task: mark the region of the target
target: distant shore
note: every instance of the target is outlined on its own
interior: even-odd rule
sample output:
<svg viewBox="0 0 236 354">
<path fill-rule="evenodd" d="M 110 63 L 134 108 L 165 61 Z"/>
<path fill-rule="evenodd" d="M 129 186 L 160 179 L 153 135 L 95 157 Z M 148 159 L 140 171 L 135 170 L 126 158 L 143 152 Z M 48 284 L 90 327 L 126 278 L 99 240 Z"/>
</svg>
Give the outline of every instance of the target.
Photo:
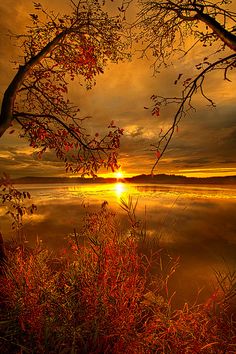
<svg viewBox="0 0 236 354">
<path fill-rule="evenodd" d="M 206 184 L 225 185 L 236 185 L 236 176 L 209 177 L 203 178 L 181 176 L 179 175 L 173 175 L 159 174 L 154 176 L 142 174 L 132 177 L 122 179 L 112 178 L 104 178 L 100 177 L 94 178 L 89 178 L 75 177 L 71 178 L 67 177 L 35 177 L 29 176 L 13 179 L 13 183 L 18 184 L 52 184 L 56 183 L 75 184 L 86 184 L 109 183 L 114 183 L 118 182 L 127 183 L 137 183 L 160 184 L 201 184 L 208 185 Z"/>
</svg>

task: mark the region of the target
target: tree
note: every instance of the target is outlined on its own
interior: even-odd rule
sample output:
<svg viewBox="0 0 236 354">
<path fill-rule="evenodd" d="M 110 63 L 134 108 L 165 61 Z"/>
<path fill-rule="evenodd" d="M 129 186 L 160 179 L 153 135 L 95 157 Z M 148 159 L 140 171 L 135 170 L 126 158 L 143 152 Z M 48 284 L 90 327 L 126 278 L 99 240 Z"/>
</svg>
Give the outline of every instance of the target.
<svg viewBox="0 0 236 354">
<path fill-rule="evenodd" d="M 31 146 L 37 149 L 39 158 L 48 149 L 55 150 L 57 157 L 65 162 L 66 170 L 86 174 L 95 175 L 101 166 L 113 169 L 117 168 L 117 151 L 123 130 L 117 127 L 111 122 L 108 133 L 100 138 L 97 132 L 94 137 L 87 133 L 83 125 L 84 118 L 79 117 L 79 109 L 68 99 L 68 82 L 78 76 L 84 79 L 88 89 L 94 84 L 96 75 L 101 74 L 108 61 L 117 62 L 125 57 L 122 45 L 119 41 L 121 25 L 118 17 L 110 18 L 96 0 L 79 1 L 77 5 L 71 0 L 72 11 L 70 15 L 61 16 L 47 11 L 38 3 L 34 3 L 36 13 L 30 14 L 32 23 L 25 35 L 14 35 L 23 51 L 21 62 L 16 62 L 17 72 L 4 93 L 0 117 L 0 137 L 10 128 L 10 134 L 15 130 L 11 127 L 17 123 L 21 127 L 20 136 L 28 139 Z"/>
<path fill-rule="evenodd" d="M 228 7 L 232 5 L 232 1 L 228 0 L 213 1 L 203 0 L 139 0 L 140 11 L 135 22 L 130 29 L 139 29 L 135 36 L 136 40 L 143 43 L 142 54 L 144 57 L 150 50 L 155 59 L 153 65 L 155 74 L 163 67 L 167 67 L 170 63 L 170 59 L 176 59 L 181 53 L 181 58 L 194 51 L 197 47 L 202 46 L 204 50 L 200 49 L 199 53 L 203 52 L 203 59 L 195 65 L 196 72 L 192 76 L 187 78 L 180 72 L 174 84 L 176 84 L 182 81 L 183 86 L 181 93 L 178 97 L 163 97 L 159 95 L 154 95 L 151 97 L 153 101 L 152 114 L 158 116 L 160 112 L 161 107 L 170 104 L 176 104 L 177 107 L 171 125 L 168 130 L 160 134 L 160 138 L 157 144 L 153 145 L 153 149 L 156 153 L 156 161 L 152 169 L 153 172 L 158 162 L 163 155 L 169 144 L 181 120 L 193 107 L 192 101 L 193 95 L 199 92 L 212 106 L 216 106 L 214 102 L 204 91 L 204 84 L 206 76 L 210 73 L 217 70 L 223 71 L 223 79 L 230 81 L 228 72 L 236 67 L 236 29 L 235 25 L 236 19 L 236 13 Z M 185 45 L 188 37 L 192 40 L 190 46 Z"/>
<path fill-rule="evenodd" d="M 0 201 L 2 205 L 6 207 L 7 210 L 6 213 L 10 218 L 12 222 L 11 226 L 12 230 L 16 230 L 18 239 L 18 241 L 23 241 L 22 229 L 24 216 L 33 214 L 37 209 L 36 204 L 27 205 L 27 200 L 31 199 L 30 192 L 21 191 L 17 190 L 13 185 L 9 177 L 5 173 L 0 179 Z M 0 233 L 0 263 L 1 261 L 1 231 Z"/>
</svg>

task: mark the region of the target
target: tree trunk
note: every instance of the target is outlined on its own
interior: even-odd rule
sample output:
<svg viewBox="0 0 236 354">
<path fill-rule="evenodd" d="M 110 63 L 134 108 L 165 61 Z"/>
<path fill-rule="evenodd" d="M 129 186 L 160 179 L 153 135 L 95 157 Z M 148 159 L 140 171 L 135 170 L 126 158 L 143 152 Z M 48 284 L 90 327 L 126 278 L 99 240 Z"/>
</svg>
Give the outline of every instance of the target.
<svg viewBox="0 0 236 354">
<path fill-rule="evenodd" d="M 207 14 L 204 13 L 200 11 L 197 11 L 196 19 L 197 19 L 203 22 L 210 27 L 213 31 L 223 42 L 223 43 L 234 51 L 236 51 L 236 36 L 232 33 L 228 31 L 218 22 L 213 18 Z"/>
<path fill-rule="evenodd" d="M 200 21 L 204 23 L 211 28 L 216 35 L 222 40 L 224 44 L 234 51 L 236 51 L 236 36 L 232 33 L 224 28 L 221 24 L 212 17 L 209 15 L 203 12 L 204 8 L 203 5 L 201 9 L 195 7 L 194 11 L 196 11 L 196 14 L 191 16 L 187 16 L 182 13 L 181 14 L 181 9 L 173 9 L 177 14 L 179 17 L 185 21 Z"/>
<path fill-rule="evenodd" d="M 5 250 L 3 238 L 1 232 L 0 233 L 0 266 L 4 264 L 7 258 Z"/>
<path fill-rule="evenodd" d="M 0 138 L 4 134 L 7 129 L 11 126 L 13 120 L 13 116 L 14 104 L 18 89 L 20 88 L 25 77 L 31 69 L 41 61 L 46 55 L 52 51 L 55 46 L 59 43 L 61 39 L 63 39 L 65 35 L 72 30 L 65 30 L 59 34 L 41 50 L 38 54 L 33 57 L 24 65 L 20 65 L 18 70 L 16 74 L 6 90 L 3 98 L 0 117 Z"/>
</svg>

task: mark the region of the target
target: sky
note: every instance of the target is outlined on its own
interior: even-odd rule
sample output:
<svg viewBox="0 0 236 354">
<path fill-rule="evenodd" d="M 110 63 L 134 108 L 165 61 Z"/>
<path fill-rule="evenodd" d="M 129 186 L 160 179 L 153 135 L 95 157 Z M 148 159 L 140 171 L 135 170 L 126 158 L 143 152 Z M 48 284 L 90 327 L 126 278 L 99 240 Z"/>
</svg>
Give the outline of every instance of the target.
<svg viewBox="0 0 236 354">
<path fill-rule="evenodd" d="M 150 110 L 143 109 L 152 105 L 150 98 L 153 94 L 157 94 L 170 96 L 181 91 L 181 87 L 173 84 L 179 73 L 184 73 L 185 77 L 191 76 L 192 69 L 197 62 L 201 55 L 206 55 L 202 48 L 179 60 L 175 60 L 171 66 L 162 70 L 160 74 L 153 76 L 152 57 L 140 59 L 138 54 L 134 54 L 132 61 L 118 64 L 111 64 L 106 68 L 105 73 L 97 78 L 96 86 L 89 91 L 75 82 L 70 87 L 69 93 L 73 100 L 80 108 L 82 116 L 93 116 L 88 121 L 88 130 L 103 132 L 112 119 L 120 127 L 124 129 L 119 156 L 119 162 L 124 175 L 128 177 L 134 175 L 144 173 L 149 174 L 155 161 L 155 154 L 151 149 L 151 144 L 155 144 L 158 140 L 159 132 L 167 128 L 174 111 L 169 108 L 162 111 L 159 117 L 152 116 Z M 235 74 L 231 74 L 231 82 L 222 80 L 221 73 L 216 73 L 209 78 L 206 87 L 206 91 L 217 104 L 216 108 L 212 108 L 199 96 L 195 97 L 194 105 L 197 109 L 183 120 L 168 149 L 156 168 L 155 173 L 162 173 L 204 177 L 211 176 L 236 175 L 236 112 L 235 97 L 236 93 Z M 11 177 L 32 176 L 65 176 L 63 163 L 57 160 L 52 152 L 46 153 L 42 160 L 38 160 L 37 155 L 24 139 L 20 139 L 17 135 L 6 132 L 0 140 L 0 172 L 7 172 Z M 33 3 L 29 0 L 6 0 L 0 4 L 0 90 L 1 98 L 15 72 L 12 60 L 17 57 L 18 51 L 7 35 L 8 30 L 17 33 L 23 33 L 30 20 L 29 13 L 33 13 Z M 41 0 L 43 5 L 58 12 L 68 11 L 68 0 Z M 135 9 L 131 7 L 129 17 L 133 18 Z M 101 175 L 112 175 L 105 171 L 101 171 Z"/>
</svg>

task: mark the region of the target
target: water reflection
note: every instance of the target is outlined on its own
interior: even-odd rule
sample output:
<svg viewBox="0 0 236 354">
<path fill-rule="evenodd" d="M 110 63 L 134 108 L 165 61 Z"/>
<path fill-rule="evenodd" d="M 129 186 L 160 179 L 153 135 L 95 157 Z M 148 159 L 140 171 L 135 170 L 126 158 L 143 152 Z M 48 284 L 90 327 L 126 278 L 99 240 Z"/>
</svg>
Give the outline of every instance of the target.
<svg viewBox="0 0 236 354">
<path fill-rule="evenodd" d="M 127 192 L 127 188 L 126 188 L 125 184 L 117 182 L 115 185 L 115 188 L 116 194 L 119 200 L 121 198 L 125 191 L 126 192 Z"/>
<path fill-rule="evenodd" d="M 95 203 L 99 201 L 102 202 L 105 200 L 111 203 L 119 203 L 121 198 L 128 197 L 128 195 L 134 195 L 135 193 L 135 188 L 131 185 L 124 183 L 119 182 L 111 184 L 99 184 L 93 185 L 95 184 L 81 185 L 76 185 L 68 186 L 67 189 L 68 194 L 72 198 L 76 197 L 89 199 L 91 201 L 92 199 Z M 136 194 L 139 193 L 136 189 Z"/>
<path fill-rule="evenodd" d="M 108 201 L 109 205 L 118 215 L 121 227 L 125 230 L 127 226 L 127 219 L 125 213 L 119 206 L 120 198 L 124 199 L 131 195 L 135 201 L 138 197 L 137 218 L 146 219 L 147 231 L 150 238 L 160 239 L 161 245 L 167 248 L 171 255 L 181 255 L 181 260 L 176 281 L 184 292 L 186 298 L 192 294 L 198 288 L 210 283 L 212 278 L 212 268 L 221 267 L 223 258 L 230 266 L 235 266 L 236 242 L 236 222 L 235 218 L 236 188 L 209 186 L 178 186 L 130 185 L 126 183 L 114 183 L 116 184 L 68 185 L 26 185 L 21 188 L 26 189 L 31 193 L 34 202 L 38 207 L 37 213 L 25 220 L 24 232 L 32 243 L 38 237 L 51 248 L 58 248 L 65 244 L 65 237 L 75 229 L 79 231 L 80 227 L 87 212 L 97 210 L 103 201 Z M 4 208 L 0 207 L 0 230 L 5 237 L 11 237 L 8 218 L 5 214 Z"/>
</svg>

